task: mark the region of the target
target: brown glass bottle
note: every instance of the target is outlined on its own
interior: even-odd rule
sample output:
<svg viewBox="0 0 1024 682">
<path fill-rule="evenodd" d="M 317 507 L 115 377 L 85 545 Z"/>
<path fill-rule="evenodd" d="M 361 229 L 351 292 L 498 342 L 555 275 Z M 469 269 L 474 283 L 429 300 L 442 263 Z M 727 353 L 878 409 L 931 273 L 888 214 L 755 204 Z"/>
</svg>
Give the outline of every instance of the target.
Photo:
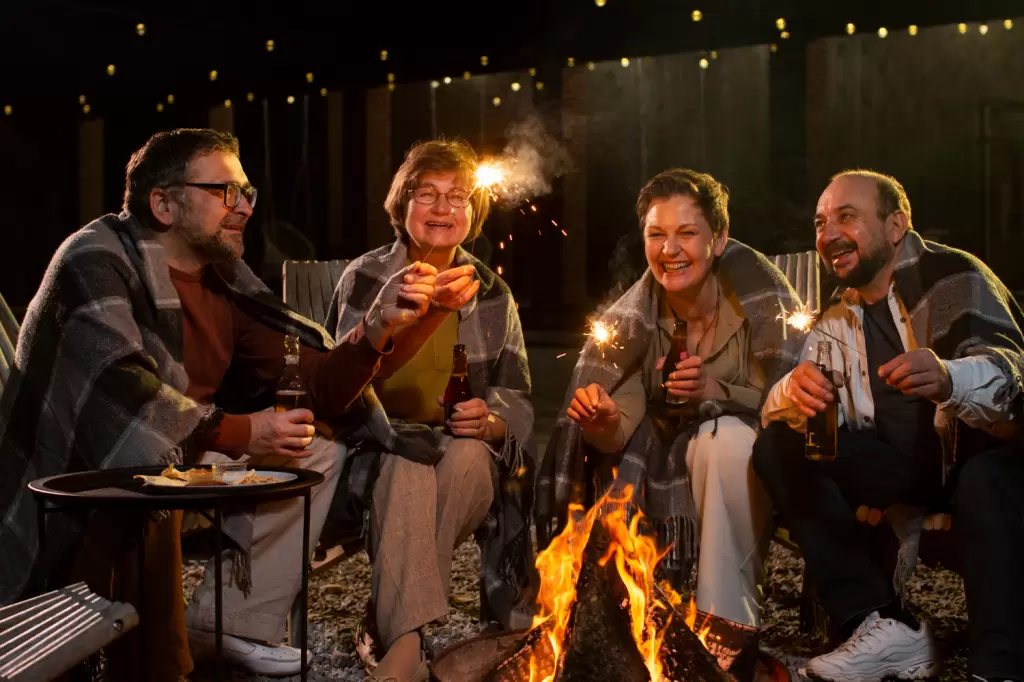
<svg viewBox="0 0 1024 682">
<path fill-rule="evenodd" d="M 676 319 L 674 325 L 671 344 L 665 358 L 663 369 L 663 386 L 670 380 L 669 375 L 676 369 L 676 365 L 681 359 L 687 348 L 687 326 L 685 321 Z M 672 395 L 665 387 L 664 402 L 666 406 L 678 406 L 686 403 L 686 399 Z"/>
<path fill-rule="evenodd" d="M 299 372 L 300 347 L 299 338 L 293 335 L 285 335 L 285 343 L 284 369 L 276 391 L 275 410 L 281 412 L 302 408 L 311 409 L 308 393 L 304 382 Z"/>
<path fill-rule="evenodd" d="M 455 344 L 453 352 L 453 369 L 443 397 L 446 424 L 451 418 L 456 404 L 467 401 L 473 398 L 468 373 L 467 347 L 463 344 Z"/>
<path fill-rule="evenodd" d="M 805 456 L 811 460 L 834 460 L 837 456 L 838 396 L 833 385 L 832 391 L 835 399 L 827 405 L 825 409 L 807 420 L 805 446 Z M 817 356 L 816 365 L 829 382 L 832 383 L 832 375 L 830 370 L 831 346 L 831 341 L 819 341 L 817 347 Z"/>
</svg>

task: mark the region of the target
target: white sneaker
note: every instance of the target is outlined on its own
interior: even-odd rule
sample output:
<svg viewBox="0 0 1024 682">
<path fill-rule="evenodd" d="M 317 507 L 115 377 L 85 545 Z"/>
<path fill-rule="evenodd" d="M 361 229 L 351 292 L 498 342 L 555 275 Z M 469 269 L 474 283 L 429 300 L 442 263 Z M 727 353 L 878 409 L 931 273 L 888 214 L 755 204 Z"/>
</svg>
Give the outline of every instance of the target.
<svg viewBox="0 0 1024 682">
<path fill-rule="evenodd" d="M 849 639 L 832 652 L 817 657 L 807 662 L 806 673 L 810 677 L 831 682 L 880 682 L 885 678 L 894 678 L 902 680 L 917 680 L 937 677 L 941 670 L 941 664 L 929 626 L 922 622 L 917 631 L 896 620 L 880 617 L 878 611 L 870 613 Z"/>
<path fill-rule="evenodd" d="M 267 676 L 285 676 L 296 675 L 301 672 L 301 650 L 284 644 L 267 644 L 222 634 L 222 648 L 224 659 L 247 670 L 252 673 Z M 216 654 L 215 633 L 188 628 L 188 635 L 190 651 L 194 659 L 213 658 Z M 312 652 L 307 649 L 307 663 L 312 664 Z"/>
</svg>

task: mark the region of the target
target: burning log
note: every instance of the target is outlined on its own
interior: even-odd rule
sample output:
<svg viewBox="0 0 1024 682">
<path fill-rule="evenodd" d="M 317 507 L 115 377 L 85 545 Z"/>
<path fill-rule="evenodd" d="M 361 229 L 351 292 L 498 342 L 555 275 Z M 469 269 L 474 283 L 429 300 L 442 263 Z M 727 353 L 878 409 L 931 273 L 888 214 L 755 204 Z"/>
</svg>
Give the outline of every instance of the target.
<svg viewBox="0 0 1024 682">
<path fill-rule="evenodd" d="M 678 610 L 672 612 L 672 620 L 666 628 L 662 648 L 663 673 L 666 681 L 683 682 L 734 682 L 733 678 L 721 669 L 715 656 L 708 651 L 695 633 L 690 628 Z"/>
<path fill-rule="evenodd" d="M 552 645 L 549 639 L 549 628 L 541 626 L 529 631 L 515 650 L 496 667 L 492 673 L 485 678 L 484 682 L 530 682 L 534 680 L 543 680 L 553 676 L 556 662 Z M 531 660 L 534 670 L 531 676 Z"/>
<path fill-rule="evenodd" d="M 589 682 L 602 679 L 607 682 L 650 682 L 650 675 L 631 632 L 630 597 L 613 561 L 607 560 L 612 539 L 604 523 L 595 523 L 583 555 L 583 562 L 577 589 L 577 598 L 570 617 L 569 642 L 556 682 Z"/>
</svg>

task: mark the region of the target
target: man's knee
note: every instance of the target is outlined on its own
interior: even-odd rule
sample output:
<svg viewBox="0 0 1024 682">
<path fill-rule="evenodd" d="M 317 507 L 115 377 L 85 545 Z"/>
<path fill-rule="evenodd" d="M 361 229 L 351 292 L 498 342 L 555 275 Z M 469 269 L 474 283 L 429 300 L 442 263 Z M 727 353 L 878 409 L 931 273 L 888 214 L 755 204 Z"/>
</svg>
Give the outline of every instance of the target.
<svg viewBox="0 0 1024 682">
<path fill-rule="evenodd" d="M 322 474 L 328 480 L 339 475 L 348 451 L 347 444 L 316 434 L 307 450 L 311 453 L 308 457 L 296 459 L 294 465 L 304 469 L 316 471 Z"/>
<path fill-rule="evenodd" d="M 452 490 L 455 494 L 471 496 L 476 500 L 486 500 L 486 505 L 490 505 L 494 495 L 493 474 L 494 468 L 493 455 L 484 443 L 476 439 L 461 438 L 453 440 L 438 465 L 439 485 Z"/>
<path fill-rule="evenodd" d="M 794 448 L 799 449 L 800 435 L 783 422 L 773 422 L 757 436 L 752 449 L 752 461 L 754 470 L 762 480 L 767 480 L 775 475 L 783 465 L 784 461 L 790 457 Z"/>
</svg>

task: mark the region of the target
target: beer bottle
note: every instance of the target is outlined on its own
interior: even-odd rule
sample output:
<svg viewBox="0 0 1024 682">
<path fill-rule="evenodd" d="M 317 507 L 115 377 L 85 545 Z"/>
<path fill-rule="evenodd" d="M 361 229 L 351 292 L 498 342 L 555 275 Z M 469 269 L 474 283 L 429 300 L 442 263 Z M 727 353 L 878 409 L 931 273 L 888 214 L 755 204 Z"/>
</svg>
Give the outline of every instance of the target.
<svg viewBox="0 0 1024 682">
<path fill-rule="evenodd" d="M 806 457 L 811 460 L 834 460 L 837 456 L 838 399 L 834 384 L 832 388 L 835 400 L 827 405 L 825 410 L 808 419 L 806 429 L 805 452 Z M 817 345 L 817 359 L 815 364 L 831 385 L 832 377 L 830 369 L 831 347 L 831 341 L 819 341 Z"/>
<path fill-rule="evenodd" d="M 284 369 L 276 391 L 275 411 L 282 412 L 302 408 L 311 409 L 305 384 L 299 372 L 300 350 L 300 344 L 298 336 L 286 334 L 284 342 L 285 346 Z"/>
<path fill-rule="evenodd" d="M 444 417 L 446 424 L 446 430 L 448 430 L 447 422 L 451 419 L 456 404 L 467 401 L 473 398 L 471 390 L 468 372 L 467 347 L 463 344 L 455 344 L 453 352 L 453 369 L 443 397 L 444 407 Z"/>
<path fill-rule="evenodd" d="M 676 319 L 674 325 L 670 347 L 664 361 L 663 372 L 663 385 L 670 381 L 669 376 L 676 368 L 676 364 L 681 361 L 682 355 L 687 349 L 687 326 L 685 321 Z M 686 399 L 673 395 L 665 387 L 664 401 L 666 406 L 678 406 L 686 403 Z"/>
</svg>

